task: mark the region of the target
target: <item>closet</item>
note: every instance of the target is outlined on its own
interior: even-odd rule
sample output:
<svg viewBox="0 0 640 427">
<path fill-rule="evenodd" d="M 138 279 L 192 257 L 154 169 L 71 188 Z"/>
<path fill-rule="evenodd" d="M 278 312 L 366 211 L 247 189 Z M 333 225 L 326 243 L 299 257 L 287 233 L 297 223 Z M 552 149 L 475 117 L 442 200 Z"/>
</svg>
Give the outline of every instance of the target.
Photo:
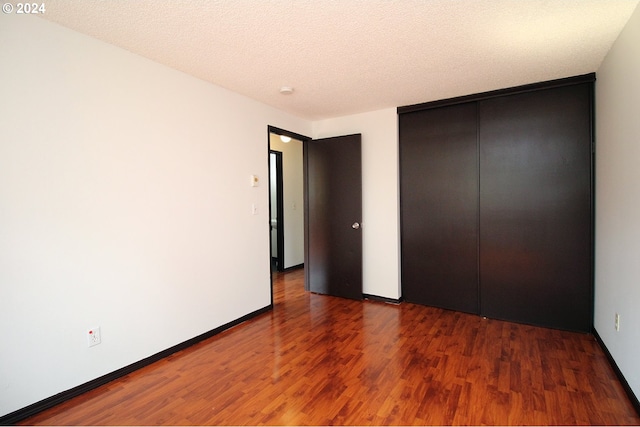
<svg viewBox="0 0 640 427">
<path fill-rule="evenodd" d="M 592 115 L 594 74 L 581 76 L 447 100 L 398 108 L 400 152 L 402 290 L 405 301 L 472 313 L 493 318 L 569 330 L 591 332 L 593 297 L 593 190 Z"/>
</svg>

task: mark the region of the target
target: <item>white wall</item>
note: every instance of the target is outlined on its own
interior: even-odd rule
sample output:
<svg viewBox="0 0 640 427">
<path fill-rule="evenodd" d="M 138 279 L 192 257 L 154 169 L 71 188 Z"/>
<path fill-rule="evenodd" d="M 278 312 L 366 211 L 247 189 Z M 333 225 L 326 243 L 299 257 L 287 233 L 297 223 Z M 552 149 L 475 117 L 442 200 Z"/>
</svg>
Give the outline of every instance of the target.
<svg viewBox="0 0 640 427">
<path fill-rule="evenodd" d="M 639 116 L 640 106 L 640 7 L 638 7 L 597 72 L 596 94 L 596 213 L 595 296 L 595 314 L 594 325 L 637 397 L 640 397 L 640 285 L 640 124 Z M 621 315 L 620 331 L 616 332 L 614 328 L 615 312 Z"/>
<path fill-rule="evenodd" d="M 296 266 L 304 263 L 304 180 L 303 157 L 303 146 L 301 141 L 293 139 L 288 143 L 283 143 L 277 135 L 272 134 L 270 138 L 270 149 L 282 152 L 283 171 L 284 239 L 284 268 Z"/>
<path fill-rule="evenodd" d="M 373 112 L 313 122 L 313 138 L 321 138 L 358 133 L 362 134 L 363 226 L 363 293 L 394 299 L 401 297 L 400 278 L 399 212 L 398 157 L 398 124 L 396 107 Z"/>
<path fill-rule="evenodd" d="M 32 16 L 0 15 L 0 412 L 1 416 L 140 360 L 270 304 L 268 202 L 267 126 L 271 125 L 308 135 L 312 124 L 135 55 Z M 88 349 L 85 333 L 92 326 L 102 327 L 102 344 Z M 250 174 L 258 174 L 262 184 L 255 189 L 250 186 Z M 258 204 L 258 215 L 251 215 L 251 203 Z"/>
</svg>

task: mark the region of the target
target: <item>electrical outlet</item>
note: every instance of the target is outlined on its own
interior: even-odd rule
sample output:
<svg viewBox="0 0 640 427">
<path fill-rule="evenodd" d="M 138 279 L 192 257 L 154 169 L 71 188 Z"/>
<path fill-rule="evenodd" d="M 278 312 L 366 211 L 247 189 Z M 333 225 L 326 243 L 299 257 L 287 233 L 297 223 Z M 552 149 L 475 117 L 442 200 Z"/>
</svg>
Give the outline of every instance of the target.
<svg viewBox="0 0 640 427">
<path fill-rule="evenodd" d="M 100 327 L 94 327 L 96 328 L 89 329 L 87 333 L 88 345 L 88 347 L 91 347 L 97 345 L 101 343 L 101 336 Z"/>
<path fill-rule="evenodd" d="M 618 331 L 620 330 L 620 316 L 617 312 L 615 315 L 615 330 Z"/>
</svg>

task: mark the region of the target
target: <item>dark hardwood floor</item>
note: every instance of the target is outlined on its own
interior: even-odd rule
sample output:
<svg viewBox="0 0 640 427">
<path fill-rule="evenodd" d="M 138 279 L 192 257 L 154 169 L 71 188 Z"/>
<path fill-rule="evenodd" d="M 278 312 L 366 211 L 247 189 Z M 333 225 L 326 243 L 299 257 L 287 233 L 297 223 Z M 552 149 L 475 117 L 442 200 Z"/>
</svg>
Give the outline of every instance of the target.
<svg viewBox="0 0 640 427">
<path fill-rule="evenodd" d="M 593 336 L 566 332 L 486 319 L 461 313 L 405 303 L 398 305 L 367 301 L 362 302 L 306 293 L 303 289 L 303 270 L 275 274 L 274 310 L 149 366 L 23 421 L 27 425 L 411 425 L 639 425 L 640 421 Z"/>
</svg>

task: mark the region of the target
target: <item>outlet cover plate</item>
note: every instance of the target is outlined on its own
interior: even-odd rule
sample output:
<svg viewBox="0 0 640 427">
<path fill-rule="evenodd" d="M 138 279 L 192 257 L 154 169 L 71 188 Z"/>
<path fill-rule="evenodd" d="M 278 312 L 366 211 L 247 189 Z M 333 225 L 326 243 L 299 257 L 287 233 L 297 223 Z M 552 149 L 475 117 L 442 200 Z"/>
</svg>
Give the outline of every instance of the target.
<svg viewBox="0 0 640 427">
<path fill-rule="evenodd" d="M 87 333 L 88 346 L 91 347 L 97 345 L 101 343 L 101 334 L 100 327 L 95 327 L 88 330 Z"/>
</svg>

